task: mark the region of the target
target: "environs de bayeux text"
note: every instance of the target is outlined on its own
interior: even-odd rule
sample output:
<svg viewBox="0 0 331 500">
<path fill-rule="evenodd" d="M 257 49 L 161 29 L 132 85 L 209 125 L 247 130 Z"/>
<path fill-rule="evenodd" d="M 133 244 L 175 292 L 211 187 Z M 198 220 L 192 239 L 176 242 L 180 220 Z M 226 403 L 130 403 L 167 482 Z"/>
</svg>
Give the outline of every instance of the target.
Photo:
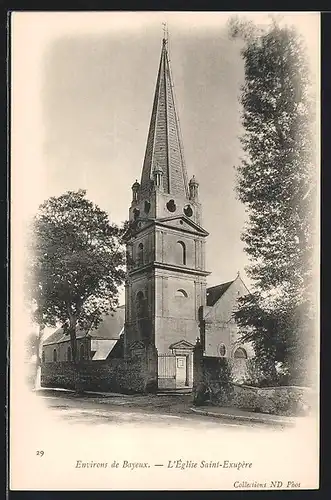
<svg viewBox="0 0 331 500">
<path fill-rule="evenodd" d="M 252 463 L 244 461 L 233 462 L 228 460 L 219 461 L 205 460 L 200 460 L 199 462 L 188 460 L 176 459 L 178 460 L 169 460 L 165 463 L 151 464 L 147 462 L 134 462 L 126 460 L 107 462 L 86 461 L 78 460 L 76 461 L 75 468 L 83 469 L 90 468 L 122 468 L 131 470 L 151 468 L 152 467 L 164 467 L 170 469 L 179 469 L 183 470 L 187 469 L 206 468 L 212 468 L 235 469 L 239 470 L 243 469 L 252 468 Z"/>
</svg>

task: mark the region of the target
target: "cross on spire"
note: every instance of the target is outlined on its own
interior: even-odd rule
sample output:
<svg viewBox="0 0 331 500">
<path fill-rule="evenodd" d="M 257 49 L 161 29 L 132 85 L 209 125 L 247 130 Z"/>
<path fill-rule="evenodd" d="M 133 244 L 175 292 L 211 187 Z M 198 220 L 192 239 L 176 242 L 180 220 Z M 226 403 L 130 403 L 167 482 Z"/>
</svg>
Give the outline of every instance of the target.
<svg viewBox="0 0 331 500">
<path fill-rule="evenodd" d="M 163 42 L 166 43 L 167 43 L 168 39 L 169 32 L 168 31 L 167 23 L 165 22 L 162 23 L 163 29 Z"/>
</svg>

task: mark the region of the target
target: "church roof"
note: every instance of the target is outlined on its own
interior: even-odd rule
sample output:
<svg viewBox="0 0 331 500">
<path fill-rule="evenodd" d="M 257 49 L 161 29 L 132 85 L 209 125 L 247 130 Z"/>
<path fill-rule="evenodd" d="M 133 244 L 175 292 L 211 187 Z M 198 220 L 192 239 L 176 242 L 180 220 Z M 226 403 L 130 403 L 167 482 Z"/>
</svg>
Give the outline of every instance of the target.
<svg viewBox="0 0 331 500">
<path fill-rule="evenodd" d="M 123 333 L 125 313 L 125 306 L 123 305 L 108 315 L 105 315 L 102 322 L 95 329 L 86 331 L 78 328 L 76 332 L 76 338 L 79 339 L 89 335 L 92 339 L 96 339 L 100 340 L 105 339 L 111 339 L 115 340 L 120 338 L 120 334 Z M 42 344 L 46 345 L 58 343 L 69 340 L 69 335 L 65 331 L 63 327 L 61 327 L 48 337 Z"/>
<path fill-rule="evenodd" d="M 207 288 L 207 293 L 206 291 L 207 299 L 207 306 L 212 306 L 217 302 L 230 286 L 234 281 L 234 280 L 224 283 L 211 287 Z"/>
<path fill-rule="evenodd" d="M 142 173 L 140 190 L 142 194 L 148 193 L 153 177 L 154 168 L 162 171 L 163 192 L 178 196 L 189 197 L 187 173 L 184 161 L 183 150 L 181 143 L 180 128 L 175 103 L 172 78 L 170 69 L 167 45 L 167 40 L 163 39 L 161 55 L 156 85 L 153 105 Z"/>
<path fill-rule="evenodd" d="M 95 329 L 88 332 L 91 337 L 95 339 L 118 339 L 124 327 L 125 317 L 125 306 L 123 305 L 118 307 L 115 311 L 104 317 L 102 323 Z"/>
</svg>

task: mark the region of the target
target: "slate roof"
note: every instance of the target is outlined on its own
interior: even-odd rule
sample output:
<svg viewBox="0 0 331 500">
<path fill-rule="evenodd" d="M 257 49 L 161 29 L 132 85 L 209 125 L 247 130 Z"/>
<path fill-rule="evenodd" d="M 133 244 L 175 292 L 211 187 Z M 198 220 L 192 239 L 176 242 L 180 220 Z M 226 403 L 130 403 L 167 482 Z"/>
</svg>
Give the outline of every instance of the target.
<svg viewBox="0 0 331 500">
<path fill-rule="evenodd" d="M 178 116 L 176 110 L 175 99 L 167 45 L 167 41 L 163 38 L 161 55 L 155 91 L 149 130 L 142 173 L 140 189 L 142 197 L 149 192 L 150 188 L 151 179 L 153 179 L 155 167 L 163 172 L 162 179 L 164 192 L 177 196 L 189 197 L 187 173 L 185 164 L 180 132 Z"/>
<path fill-rule="evenodd" d="M 124 327 L 125 317 L 125 306 L 123 305 L 119 307 L 114 312 L 105 317 L 101 324 L 95 329 L 89 331 L 89 335 L 93 338 L 98 339 L 118 339 Z"/>
<path fill-rule="evenodd" d="M 125 307 L 123 304 L 113 312 L 105 316 L 101 324 L 95 329 L 87 331 L 81 329 L 77 329 L 76 336 L 77 340 L 88 335 L 92 338 L 97 339 L 119 339 L 124 327 L 125 313 Z M 58 343 L 69 340 L 69 336 L 61 326 L 42 343 L 46 345 Z"/>
<path fill-rule="evenodd" d="M 217 302 L 230 286 L 234 281 L 233 279 L 232 281 L 231 281 L 207 288 L 206 294 L 207 296 L 207 306 L 212 306 Z"/>
<path fill-rule="evenodd" d="M 102 360 L 107 359 L 107 358 L 114 348 L 116 344 L 118 341 L 117 339 L 113 340 L 112 339 L 108 340 L 103 339 L 101 342 L 98 340 L 92 340 L 92 343 L 91 350 L 94 351 L 92 358 L 92 360 Z"/>
</svg>

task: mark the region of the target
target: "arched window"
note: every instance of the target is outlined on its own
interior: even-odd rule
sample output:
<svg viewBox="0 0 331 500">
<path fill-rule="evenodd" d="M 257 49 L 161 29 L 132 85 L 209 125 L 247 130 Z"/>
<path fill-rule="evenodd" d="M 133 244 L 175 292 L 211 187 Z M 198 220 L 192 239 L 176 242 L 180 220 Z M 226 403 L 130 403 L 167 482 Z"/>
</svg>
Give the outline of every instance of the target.
<svg viewBox="0 0 331 500">
<path fill-rule="evenodd" d="M 137 318 L 141 318 L 145 317 L 145 299 L 144 295 L 142 291 L 139 291 L 136 296 L 136 304 Z"/>
<path fill-rule="evenodd" d="M 176 298 L 177 297 L 187 298 L 188 296 L 187 292 L 183 289 L 178 289 L 175 294 Z"/>
<path fill-rule="evenodd" d="M 180 241 L 178 241 L 177 244 L 179 246 L 180 254 L 180 263 L 184 265 L 186 265 L 186 247 L 184 242 Z"/>
<path fill-rule="evenodd" d="M 45 362 L 45 351 L 42 351 L 42 362 Z"/>
<path fill-rule="evenodd" d="M 131 267 L 133 263 L 132 254 L 132 249 L 131 245 L 127 245 L 126 252 L 126 262 L 128 267 Z"/>
<path fill-rule="evenodd" d="M 226 353 L 226 348 L 224 344 L 220 344 L 219 347 L 219 349 L 218 349 L 220 357 L 225 357 Z"/>
<path fill-rule="evenodd" d="M 57 362 L 57 352 L 55 348 L 53 351 L 53 361 L 56 362 Z"/>
<path fill-rule="evenodd" d="M 85 356 L 85 350 L 84 345 L 83 343 L 80 347 L 80 359 L 83 360 Z"/>
<path fill-rule="evenodd" d="M 72 360 L 71 349 L 70 345 L 67 350 L 67 360 L 70 361 Z"/>
<path fill-rule="evenodd" d="M 141 242 L 138 246 L 138 265 L 143 265 L 144 261 L 144 254 L 143 256 L 144 247 L 142 243 Z"/>
<path fill-rule="evenodd" d="M 237 359 L 247 359 L 247 354 L 245 349 L 241 347 L 240 347 L 235 350 L 234 355 L 233 357 Z"/>
</svg>

